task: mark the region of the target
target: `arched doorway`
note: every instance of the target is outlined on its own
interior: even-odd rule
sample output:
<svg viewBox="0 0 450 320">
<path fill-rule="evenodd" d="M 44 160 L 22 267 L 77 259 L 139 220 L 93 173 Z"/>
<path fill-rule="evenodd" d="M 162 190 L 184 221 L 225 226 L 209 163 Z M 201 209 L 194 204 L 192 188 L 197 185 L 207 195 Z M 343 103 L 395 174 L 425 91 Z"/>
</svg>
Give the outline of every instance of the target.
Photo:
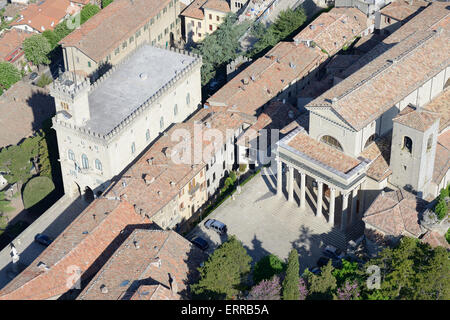
<svg viewBox="0 0 450 320">
<path fill-rule="evenodd" d="M 84 197 L 85 201 L 89 203 L 93 201 L 94 199 L 94 193 L 90 187 L 88 186 L 86 186 L 84 192 Z"/>
<path fill-rule="evenodd" d="M 173 32 L 170 32 L 170 47 L 174 47 L 175 43 L 174 36 Z"/>
</svg>

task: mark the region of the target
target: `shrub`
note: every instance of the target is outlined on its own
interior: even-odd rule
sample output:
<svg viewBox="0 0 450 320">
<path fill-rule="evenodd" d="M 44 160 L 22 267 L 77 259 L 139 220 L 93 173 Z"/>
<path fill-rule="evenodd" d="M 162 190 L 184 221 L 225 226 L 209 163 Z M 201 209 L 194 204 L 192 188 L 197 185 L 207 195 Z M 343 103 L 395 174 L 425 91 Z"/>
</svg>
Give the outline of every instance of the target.
<svg viewBox="0 0 450 320">
<path fill-rule="evenodd" d="M 253 279 L 254 283 L 259 283 L 263 280 L 267 280 L 272 278 L 273 276 L 278 274 L 284 271 L 287 265 L 280 259 L 275 255 L 271 254 L 264 257 L 258 261 L 255 265 L 253 273 Z"/>
<path fill-rule="evenodd" d="M 263 280 L 253 287 L 248 295 L 247 300 L 280 300 L 280 294 L 281 290 L 280 279 L 278 276 L 274 276 L 269 280 Z"/>
<path fill-rule="evenodd" d="M 441 220 L 447 215 L 448 209 L 445 200 L 442 199 L 441 198 L 435 207 L 435 210 L 434 210 L 439 220 Z"/>
<path fill-rule="evenodd" d="M 448 243 L 450 244 L 450 227 L 447 231 L 445 236 Z"/>
<path fill-rule="evenodd" d="M 26 185 L 23 191 L 23 196 L 24 208 L 27 209 L 31 207 L 41 201 L 55 189 L 55 187 L 51 179 L 44 176 L 41 176 L 30 179 Z"/>
<path fill-rule="evenodd" d="M 42 88 L 43 88 L 49 84 L 52 83 L 53 79 L 45 74 L 43 74 L 38 80 L 36 83 L 36 85 Z"/>
<path fill-rule="evenodd" d="M 229 175 L 229 176 L 231 179 L 233 183 L 235 183 L 237 179 L 236 173 L 233 171 L 231 171 Z"/>
<path fill-rule="evenodd" d="M 245 172 L 247 168 L 247 164 L 240 164 L 239 167 L 239 171 L 241 172 Z"/>
</svg>

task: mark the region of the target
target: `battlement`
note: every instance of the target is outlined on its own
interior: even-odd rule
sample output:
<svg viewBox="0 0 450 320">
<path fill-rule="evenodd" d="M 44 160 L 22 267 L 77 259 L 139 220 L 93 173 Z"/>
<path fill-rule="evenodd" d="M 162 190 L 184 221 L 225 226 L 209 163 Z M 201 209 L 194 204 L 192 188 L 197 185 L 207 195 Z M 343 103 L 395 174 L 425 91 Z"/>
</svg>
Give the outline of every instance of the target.
<svg viewBox="0 0 450 320">
<path fill-rule="evenodd" d="M 61 99 L 72 103 L 77 95 L 84 93 L 90 89 L 90 84 L 89 79 L 83 78 L 77 75 L 72 72 L 65 72 L 57 79 L 53 83 L 50 89 L 50 92 L 53 97 Z"/>
</svg>

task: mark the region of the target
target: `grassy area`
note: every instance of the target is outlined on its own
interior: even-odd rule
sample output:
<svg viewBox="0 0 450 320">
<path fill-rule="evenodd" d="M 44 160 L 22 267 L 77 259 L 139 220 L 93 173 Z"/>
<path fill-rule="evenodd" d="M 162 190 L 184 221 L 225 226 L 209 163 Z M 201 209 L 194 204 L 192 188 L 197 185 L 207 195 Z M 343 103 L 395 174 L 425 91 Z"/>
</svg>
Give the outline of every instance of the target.
<svg viewBox="0 0 450 320">
<path fill-rule="evenodd" d="M 24 208 L 27 209 L 37 204 L 53 191 L 55 187 L 52 181 L 48 177 L 44 176 L 39 176 L 31 179 L 25 186 L 23 193 L 23 198 Z"/>
</svg>

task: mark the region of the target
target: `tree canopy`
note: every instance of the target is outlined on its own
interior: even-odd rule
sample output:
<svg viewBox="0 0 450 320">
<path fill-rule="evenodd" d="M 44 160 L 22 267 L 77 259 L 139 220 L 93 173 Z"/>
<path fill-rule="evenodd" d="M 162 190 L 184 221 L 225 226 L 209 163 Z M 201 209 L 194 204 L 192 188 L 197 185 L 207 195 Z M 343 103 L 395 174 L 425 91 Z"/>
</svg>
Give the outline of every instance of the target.
<svg viewBox="0 0 450 320">
<path fill-rule="evenodd" d="M 286 274 L 285 278 L 282 283 L 283 287 L 283 300 L 299 300 L 300 296 L 299 287 L 299 266 L 298 253 L 296 249 L 292 249 L 289 254 L 288 258 Z"/>
<path fill-rule="evenodd" d="M 198 283 L 192 285 L 191 288 L 194 294 L 203 299 L 230 299 L 239 293 L 239 286 L 244 282 L 245 276 L 249 273 L 251 258 L 242 244 L 235 236 L 231 236 L 228 240 L 219 246 L 199 270 L 200 272 L 200 279 Z"/>
<path fill-rule="evenodd" d="M 253 272 L 253 279 L 254 283 L 258 283 L 262 281 L 262 280 L 266 280 L 270 279 L 275 275 L 279 274 L 284 271 L 285 267 L 285 263 L 275 255 L 271 254 L 264 257 L 255 264 Z"/>
<path fill-rule="evenodd" d="M 6 62 L 0 62 L 0 93 L 6 90 L 12 86 L 15 83 L 21 79 L 21 75 L 19 71 L 14 65 L 9 62 L 4 61 Z"/>
<path fill-rule="evenodd" d="M 26 58 L 30 61 L 35 65 L 38 66 L 41 64 L 49 64 L 50 62 L 48 55 L 52 49 L 50 44 L 46 37 L 40 34 L 36 34 L 24 40 L 23 44 L 23 48 L 25 53 Z"/>
</svg>

